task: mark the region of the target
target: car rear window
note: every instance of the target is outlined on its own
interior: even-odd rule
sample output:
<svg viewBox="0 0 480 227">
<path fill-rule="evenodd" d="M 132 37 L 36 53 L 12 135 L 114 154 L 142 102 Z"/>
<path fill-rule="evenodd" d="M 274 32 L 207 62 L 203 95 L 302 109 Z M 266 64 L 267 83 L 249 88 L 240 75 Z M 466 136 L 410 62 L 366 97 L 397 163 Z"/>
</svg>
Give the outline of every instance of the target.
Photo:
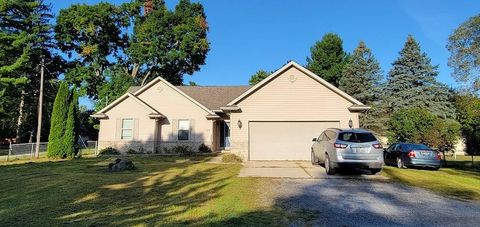
<svg viewBox="0 0 480 227">
<path fill-rule="evenodd" d="M 346 132 L 340 132 L 338 138 L 338 140 L 348 142 L 358 143 L 371 142 L 376 141 L 376 140 L 375 136 L 371 133 L 364 133 Z"/>
<path fill-rule="evenodd" d="M 426 145 L 422 144 L 402 144 L 401 146 L 402 150 L 417 150 L 432 149 Z"/>
</svg>

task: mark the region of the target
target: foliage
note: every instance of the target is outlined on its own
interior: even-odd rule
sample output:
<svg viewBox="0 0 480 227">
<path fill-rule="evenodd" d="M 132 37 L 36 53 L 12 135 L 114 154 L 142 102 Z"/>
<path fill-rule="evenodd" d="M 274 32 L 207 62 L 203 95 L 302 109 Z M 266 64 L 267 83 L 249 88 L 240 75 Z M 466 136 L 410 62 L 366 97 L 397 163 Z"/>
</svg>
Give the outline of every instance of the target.
<svg viewBox="0 0 480 227">
<path fill-rule="evenodd" d="M 455 102 L 454 102 L 457 112 L 457 120 L 461 123 L 462 127 L 462 134 L 465 139 L 466 148 L 466 152 L 470 154 L 480 154 L 480 98 L 470 95 L 466 94 L 462 95 L 458 93 L 455 97 Z"/>
<path fill-rule="evenodd" d="M 273 73 L 264 70 L 260 70 L 251 76 L 249 83 L 250 85 L 254 85 L 258 83 L 267 77 L 271 74 Z"/>
<path fill-rule="evenodd" d="M 196 151 L 190 146 L 186 145 L 174 145 L 176 146 L 168 147 L 170 148 L 166 147 L 163 148 L 164 152 L 164 153 L 169 154 L 173 154 L 188 155 L 192 154 Z"/>
<path fill-rule="evenodd" d="M 389 133 L 388 131 L 389 142 L 403 142 L 422 143 L 437 148 L 443 152 L 451 150 L 459 137 L 460 131 L 460 127 L 459 123 L 451 119 L 441 119 L 434 114 L 424 109 L 418 108 L 412 108 L 410 109 L 401 109 L 393 113 L 389 121 Z"/>
<path fill-rule="evenodd" d="M 79 129 L 79 135 L 83 137 L 87 137 L 88 140 L 98 140 L 98 130 L 94 126 L 99 124 L 99 120 L 95 118 L 90 117 L 90 115 L 94 114 L 94 110 L 87 110 L 85 106 L 80 106 L 79 109 L 78 120 L 79 118 L 79 126 L 78 131 Z"/>
<path fill-rule="evenodd" d="M 50 158 L 66 158 L 66 146 L 64 143 L 64 135 L 67 129 L 65 123 L 67 119 L 67 114 L 69 107 L 69 92 L 67 84 L 64 82 L 62 82 L 59 88 L 55 99 L 52 113 L 50 131 L 48 141 L 47 156 Z"/>
<path fill-rule="evenodd" d="M 106 147 L 108 148 L 101 149 L 98 153 L 98 156 L 113 155 L 120 155 L 120 152 L 114 148 L 110 147 Z"/>
<path fill-rule="evenodd" d="M 342 75 L 339 82 L 339 88 L 356 99 L 365 104 L 369 104 L 380 99 L 382 86 L 381 81 L 384 78 L 379 64 L 368 47 L 361 41 L 350 57 L 345 67 L 343 68 Z"/>
<path fill-rule="evenodd" d="M 450 101 L 452 95 L 446 86 L 440 83 L 436 79 L 438 73 L 437 66 L 431 66 L 430 59 L 425 53 L 422 53 L 419 45 L 412 36 L 408 36 L 407 40 L 403 48 L 400 52 L 399 58 L 393 63 L 393 67 L 388 74 L 386 90 L 386 99 L 393 111 L 405 108 L 426 108 L 438 116 L 442 117 L 453 118 L 455 113 L 452 103 Z"/>
<path fill-rule="evenodd" d="M 480 91 L 480 77 L 478 72 L 480 71 L 480 59 L 479 55 L 480 51 L 480 14 L 472 17 L 458 27 L 450 36 L 448 41 L 447 48 L 451 53 L 448 64 L 454 69 L 452 74 L 457 81 L 468 85 L 472 91 L 476 92 Z"/>
<path fill-rule="evenodd" d="M 95 110 L 100 110 L 119 97 L 125 94 L 128 89 L 134 84 L 134 79 L 124 72 L 118 70 L 114 70 L 107 73 L 107 80 L 102 84 L 98 90 L 98 99 L 95 103 Z"/>
<path fill-rule="evenodd" d="M 62 156 L 64 155 L 68 158 L 74 158 L 78 151 L 77 146 L 76 148 L 76 143 L 78 139 L 78 98 L 74 90 L 70 96 L 68 110 L 65 125 L 65 132 L 63 136 L 63 142 L 64 148 Z"/>
<path fill-rule="evenodd" d="M 347 61 L 347 53 L 342 49 L 343 42 L 341 38 L 336 34 L 332 33 L 328 33 L 323 36 L 321 41 L 317 41 L 314 46 L 310 48 L 311 53 L 311 57 L 307 57 L 307 63 L 306 67 L 311 71 L 320 77 L 333 85 L 338 87 L 342 72 L 343 69 Z"/>
<path fill-rule="evenodd" d="M 168 10 L 164 1 L 152 1 L 151 10 L 142 16 L 136 14 L 132 37 L 130 41 L 130 45 L 126 52 L 130 58 L 129 62 L 134 63 L 129 66 L 132 77 L 143 77 L 142 84 L 146 83 L 155 77 L 160 76 L 175 85 L 181 85 L 183 81 L 183 74 L 192 74 L 200 69 L 200 65 L 205 64 L 206 55 L 209 50 L 209 43 L 207 39 L 208 26 L 203 7 L 200 3 L 192 3 L 188 0 L 180 0 L 178 4 L 173 11 Z"/>
<path fill-rule="evenodd" d="M 366 112 L 359 115 L 360 127 L 366 129 L 373 131 L 378 134 L 382 135 L 386 135 L 388 128 L 388 123 L 390 115 L 388 107 L 385 102 L 381 101 L 371 103 L 367 104 L 372 108 Z"/>
<path fill-rule="evenodd" d="M 200 146 L 199 144 L 198 151 L 201 153 L 211 153 L 213 152 L 211 148 L 203 143 Z"/>
<path fill-rule="evenodd" d="M 227 163 L 242 163 L 243 161 L 240 157 L 232 153 L 226 153 L 222 154 L 222 162 Z"/>
</svg>

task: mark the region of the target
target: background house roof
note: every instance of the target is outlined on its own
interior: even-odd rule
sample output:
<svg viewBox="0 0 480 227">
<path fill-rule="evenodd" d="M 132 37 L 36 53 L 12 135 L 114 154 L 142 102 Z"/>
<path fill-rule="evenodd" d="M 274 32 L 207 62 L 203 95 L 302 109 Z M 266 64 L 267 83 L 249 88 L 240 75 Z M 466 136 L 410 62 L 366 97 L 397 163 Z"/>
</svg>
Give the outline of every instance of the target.
<svg viewBox="0 0 480 227">
<path fill-rule="evenodd" d="M 211 110 L 220 110 L 220 107 L 225 106 L 230 102 L 248 90 L 252 86 L 174 86 L 206 107 Z M 131 86 L 127 92 L 134 93 L 139 90 L 142 86 Z"/>
</svg>

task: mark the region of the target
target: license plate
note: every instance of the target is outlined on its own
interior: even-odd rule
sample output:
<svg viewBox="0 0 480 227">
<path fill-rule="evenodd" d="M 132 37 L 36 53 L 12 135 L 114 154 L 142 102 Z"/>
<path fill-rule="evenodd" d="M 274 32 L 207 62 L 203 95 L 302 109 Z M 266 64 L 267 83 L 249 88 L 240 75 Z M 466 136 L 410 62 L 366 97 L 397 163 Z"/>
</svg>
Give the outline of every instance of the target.
<svg viewBox="0 0 480 227">
<path fill-rule="evenodd" d="M 355 148 L 354 151 L 356 153 L 367 153 L 368 152 L 368 148 Z"/>
<path fill-rule="evenodd" d="M 431 152 L 422 151 L 419 153 L 423 156 L 430 156 Z"/>
</svg>

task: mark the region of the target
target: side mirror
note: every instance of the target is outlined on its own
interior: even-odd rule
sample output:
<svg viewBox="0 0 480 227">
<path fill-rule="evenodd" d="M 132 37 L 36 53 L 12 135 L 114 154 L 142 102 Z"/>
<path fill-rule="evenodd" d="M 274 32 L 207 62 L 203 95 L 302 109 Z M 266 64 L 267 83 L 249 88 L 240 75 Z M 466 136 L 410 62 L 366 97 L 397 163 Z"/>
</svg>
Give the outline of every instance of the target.
<svg viewBox="0 0 480 227">
<path fill-rule="evenodd" d="M 313 138 L 312 141 L 312 142 L 316 142 L 317 140 L 317 138 Z"/>
</svg>

